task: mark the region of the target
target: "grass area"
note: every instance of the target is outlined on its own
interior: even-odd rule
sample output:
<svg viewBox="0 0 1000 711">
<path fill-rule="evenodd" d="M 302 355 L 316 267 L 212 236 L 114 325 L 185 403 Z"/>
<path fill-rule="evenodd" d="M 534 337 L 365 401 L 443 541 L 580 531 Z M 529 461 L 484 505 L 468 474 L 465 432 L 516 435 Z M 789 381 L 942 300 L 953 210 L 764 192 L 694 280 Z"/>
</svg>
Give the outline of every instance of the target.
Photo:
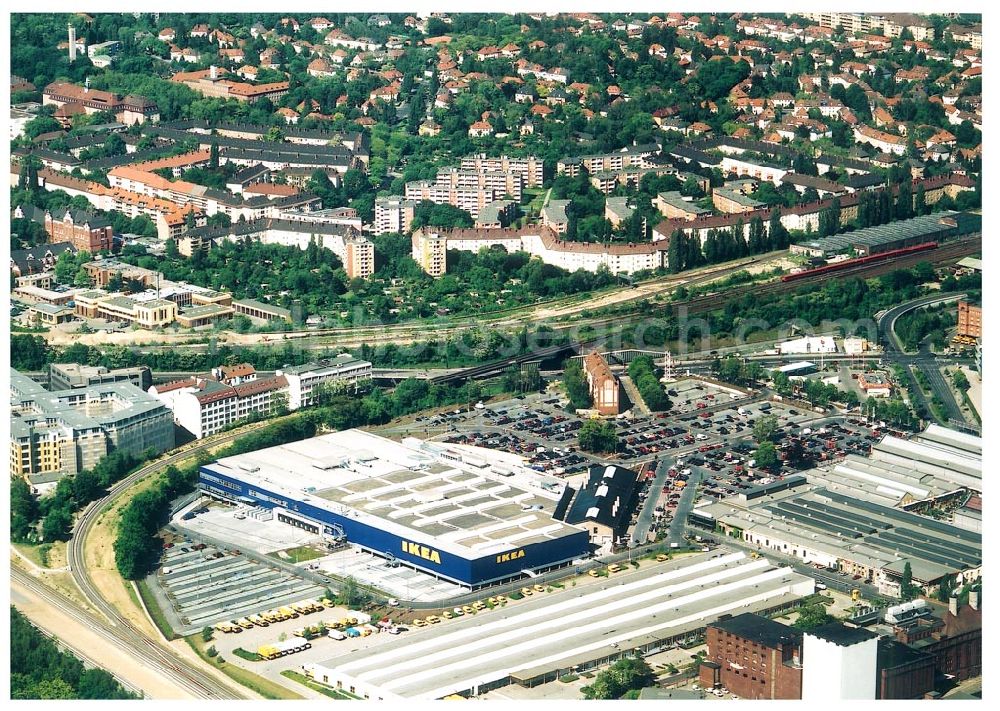
<svg viewBox="0 0 1000 711">
<path fill-rule="evenodd" d="M 270 555 L 281 560 L 289 560 L 294 563 L 303 562 L 323 557 L 327 553 L 318 551 L 310 546 L 300 546 L 280 551 L 270 553 Z M 286 555 L 279 555 L 282 553 Z"/>
<path fill-rule="evenodd" d="M 240 647 L 238 647 L 233 650 L 234 655 L 248 661 L 256 662 L 262 659 L 258 653 L 248 651 Z"/>
<path fill-rule="evenodd" d="M 284 686 L 230 663 L 225 662 L 219 657 L 209 657 L 206 644 L 198 633 L 184 638 L 199 657 L 207 663 L 219 669 L 230 678 L 239 684 L 255 692 L 268 699 L 284 700 L 291 699 L 305 699 L 302 695 L 298 694 Z"/>
<path fill-rule="evenodd" d="M 135 582 L 135 588 L 138 589 L 142 602 L 154 623 L 167 640 L 174 640 L 180 636 L 174 631 L 156 600 L 145 579 L 142 579 Z M 137 607 L 140 607 L 139 600 L 135 599 L 135 594 L 133 590 L 133 586 L 126 583 L 124 583 Z"/>
<path fill-rule="evenodd" d="M 49 567 L 49 552 L 52 544 L 31 545 L 29 544 L 12 544 L 19 553 L 39 567 Z"/>
<path fill-rule="evenodd" d="M 284 670 L 280 674 L 328 697 L 339 700 L 359 700 L 361 697 L 349 693 L 345 691 L 332 688 L 318 683 L 293 670 Z"/>
</svg>

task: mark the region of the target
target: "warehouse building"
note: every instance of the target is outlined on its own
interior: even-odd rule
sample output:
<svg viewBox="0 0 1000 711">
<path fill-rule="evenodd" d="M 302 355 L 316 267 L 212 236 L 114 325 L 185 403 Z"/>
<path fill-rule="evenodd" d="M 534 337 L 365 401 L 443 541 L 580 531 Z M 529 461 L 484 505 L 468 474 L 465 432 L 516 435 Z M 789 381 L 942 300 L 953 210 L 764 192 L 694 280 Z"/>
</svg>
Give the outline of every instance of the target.
<svg viewBox="0 0 1000 711">
<path fill-rule="evenodd" d="M 475 696 L 495 688 L 515 684 L 530 686 L 552 681 L 565 674 L 582 672 L 633 654 L 648 654 L 666 649 L 699 632 L 722 615 L 748 611 L 768 612 L 787 609 L 814 590 L 814 581 L 788 568 L 778 567 L 763 559 L 753 560 L 742 553 L 718 553 L 666 563 L 654 574 L 638 571 L 585 587 L 585 591 L 563 590 L 520 602 L 516 607 L 482 617 L 455 619 L 444 628 L 412 633 L 404 639 L 306 666 L 306 674 L 319 682 L 372 700 L 439 699 L 452 695 Z"/>
<path fill-rule="evenodd" d="M 889 435 L 873 446 L 869 457 L 849 455 L 833 467 L 811 470 L 808 479 L 830 490 L 876 504 L 892 507 L 903 507 L 911 511 L 919 511 L 931 506 L 955 500 L 967 500 L 971 492 L 982 492 L 982 438 L 932 424 L 923 432 L 907 440 Z"/>
<path fill-rule="evenodd" d="M 487 459 L 445 445 L 408 438 L 401 443 L 359 430 L 348 430 L 219 460 L 201 468 L 200 487 L 210 495 L 233 502 L 271 509 L 277 520 L 310 531 L 328 540 L 345 540 L 376 555 L 471 589 L 520 577 L 527 573 L 566 565 L 590 552 L 587 531 L 555 519 L 554 512 L 566 493 L 565 482 L 514 465 L 489 463 Z"/>
<path fill-rule="evenodd" d="M 873 255 L 892 250 L 970 233 L 981 229 L 981 216 L 969 213 L 945 211 L 815 239 L 808 239 L 797 242 L 789 247 L 790 253 L 822 258 L 841 253 L 853 252 L 861 256 Z"/>
<path fill-rule="evenodd" d="M 697 508 L 690 516 L 691 523 L 715 529 L 723 534 L 738 538 L 762 551 L 772 550 L 801 559 L 804 563 L 833 568 L 857 576 L 878 587 L 880 594 L 899 598 L 903 570 L 909 563 L 913 582 L 932 594 L 946 577 L 968 582 L 980 576 L 982 565 L 982 540 L 980 535 L 934 519 L 860 499 L 853 493 L 840 493 L 797 476 L 758 487 L 718 502 Z"/>
</svg>

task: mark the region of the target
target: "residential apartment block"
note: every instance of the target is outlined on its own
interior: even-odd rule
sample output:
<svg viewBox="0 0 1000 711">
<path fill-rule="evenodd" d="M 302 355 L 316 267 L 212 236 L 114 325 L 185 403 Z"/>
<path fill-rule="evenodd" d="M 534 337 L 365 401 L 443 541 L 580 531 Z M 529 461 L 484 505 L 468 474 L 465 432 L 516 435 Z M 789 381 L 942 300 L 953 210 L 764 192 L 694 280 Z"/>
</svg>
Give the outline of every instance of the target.
<svg viewBox="0 0 1000 711">
<path fill-rule="evenodd" d="M 449 204 L 469 212 L 473 218 L 478 217 L 479 211 L 488 204 L 503 197 L 503 193 L 499 193 L 494 189 L 485 187 L 461 186 L 445 184 L 441 184 L 427 180 L 407 182 L 405 186 L 405 199 L 419 201 L 425 200 L 438 204 Z"/>
<path fill-rule="evenodd" d="M 158 453 L 173 448 L 175 441 L 170 413 L 159 401 L 128 382 L 106 383 L 68 390 L 47 391 L 39 384 L 12 368 L 10 374 L 11 435 L 10 460 L 10 476 L 25 476 L 33 486 L 51 487 L 62 476 L 91 468 L 105 455 L 116 449 L 138 454 L 150 449 Z"/>
<path fill-rule="evenodd" d="M 483 247 L 501 246 L 510 253 L 521 251 L 540 258 L 544 263 L 554 265 L 572 272 L 578 269 L 594 272 L 603 267 L 615 274 L 632 274 L 638 271 L 658 269 L 666 266 L 669 240 L 635 243 L 614 242 L 606 244 L 571 241 L 561 239 L 560 234 L 545 226 L 534 225 L 516 229 L 457 229 L 446 232 L 434 233 L 447 238 L 447 245 L 441 247 L 443 255 L 446 249 L 478 252 Z"/>
<path fill-rule="evenodd" d="M 411 226 L 418 201 L 405 198 L 401 196 L 390 196 L 376 199 L 373 229 L 374 234 L 379 235 L 387 233 L 405 233 L 409 231 Z"/>
<path fill-rule="evenodd" d="M 253 417 L 270 415 L 287 405 L 288 381 L 283 377 L 257 378 L 251 367 L 248 374 L 223 382 L 224 374 L 216 373 L 212 377 L 198 376 L 149 388 L 149 394 L 155 397 L 173 412 L 173 421 L 199 439 L 213 435 L 238 422 Z"/>
<path fill-rule="evenodd" d="M 436 278 L 446 274 L 448 241 L 446 236 L 440 233 L 418 228 L 411 237 L 411 257 L 429 275 Z"/>
<path fill-rule="evenodd" d="M 544 160 L 535 156 L 529 156 L 525 158 L 515 158 L 506 156 L 494 157 L 488 157 L 483 153 L 462 158 L 460 167 L 464 170 L 471 170 L 477 172 L 498 172 L 522 174 L 524 178 L 524 186 L 529 187 L 539 187 L 543 184 Z"/>
<path fill-rule="evenodd" d="M 628 168 L 649 168 L 654 167 L 650 157 L 660 153 L 660 147 L 657 143 L 640 146 L 632 146 L 613 153 L 590 155 L 560 159 L 557 163 L 557 174 L 566 174 L 573 178 L 579 175 L 582 168 L 592 175 L 599 172 L 608 171 L 621 171 Z"/>
<path fill-rule="evenodd" d="M 569 219 L 567 213 L 567 208 L 571 205 L 571 200 L 550 200 L 541 208 L 541 224 L 558 234 L 564 234 L 568 231 Z"/>
<path fill-rule="evenodd" d="M 524 174 L 519 172 L 511 172 L 499 170 L 473 170 L 452 167 L 440 169 L 437 173 L 435 184 L 442 187 L 492 190 L 500 197 L 507 196 L 516 201 L 520 201 L 524 184 Z"/>
</svg>

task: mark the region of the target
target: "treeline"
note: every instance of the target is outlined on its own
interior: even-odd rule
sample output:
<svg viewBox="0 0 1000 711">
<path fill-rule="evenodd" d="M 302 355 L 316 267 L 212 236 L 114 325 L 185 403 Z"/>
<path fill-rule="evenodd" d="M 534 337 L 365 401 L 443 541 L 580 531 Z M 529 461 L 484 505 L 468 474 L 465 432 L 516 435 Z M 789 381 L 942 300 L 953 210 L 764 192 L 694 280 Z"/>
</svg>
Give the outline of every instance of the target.
<svg viewBox="0 0 1000 711">
<path fill-rule="evenodd" d="M 202 353 L 193 352 L 188 349 L 172 349 L 143 353 L 125 346 L 110 346 L 103 349 L 78 343 L 62 348 L 50 346 L 40 335 L 16 333 L 11 338 L 11 366 L 21 371 L 34 372 L 45 371 L 50 363 L 76 363 L 114 368 L 148 365 L 153 371 L 184 372 L 206 372 L 216 366 L 248 362 L 260 371 L 272 371 L 287 365 L 297 365 L 336 355 L 344 351 L 333 348 L 323 351 L 302 349 L 289 339 L 282 347 L 221 345 Z M 531 348 L 543 348 L 565 342 L 567 335 L 541 327 L 536 330 L 523 329 L 519 333 L 507 335 L 489 329 L 467 328 L 458 339 L 435 339 L 400 345 L 391 343 L 375 347 L 365 344 L 351 351 L 355 356 L 371 362 L 378 367 L 410 367 L 442 364 L 446 367 L 469 365 L 525 353 Z"/>
<path fill-rule="evenodd" d="M 140 458 L 122 450 L 116 450 L 100 459 L 94 467 L 60 479 L 53 494 L 40 498 L 34 496 L 25 480 L 21 477 L 11 478 L 11 538 L 16 542 L 33 544 L 67 540 L 71 533 L 75 514 L 90 502 L 102 497 L 111 486 L 125 477 L 144 461 L 155 455 L 151 452 Z"/>
<path fill-rule="evenodd" d="M 109 673 L 101 669 L 86 669 L 81 661 L 71 654 L 59 650 L 55 643 L 36 629 L 12 604 L 10 610 L 10 698 L 16 700 L 83 699 L 117 700 L 134 699 L 139 697 L 124 690 Z"/>
<path fill-rule="evenodd" d="M 628 373 L 648 408 L 652 411 L 665 411 L 671 407 L 671 403 L 656 375 L 652 358 L 644 355 L 633 360 L 628 367 Z"/>
<path fill-rule="evenodd" d="M 942 347 L 947 343 L 946 330 L 955 324 L 954 309 L 942 308 L 918 309 L 900 317 L 895 324 L 895 332 L 906 350 L 916 350 L 925 338 L 929 337 L 935 346 Z"/>
<path fill-rule="evenodd" d="M 709 230 L 703 245 L 699 237 L 688 235 L 679 228 L 672 233 L 668 247 L 668 270 L 673 273 L 709 264 L 719 263 L 752 255 L 787 248 L 789 241 L 789 231 L 781 224 L 779 211 L 773 210 L 766 228 L 761 217 L 754 215 L 746 229 L 742 219 L 730 228 Z"/>
</svg>

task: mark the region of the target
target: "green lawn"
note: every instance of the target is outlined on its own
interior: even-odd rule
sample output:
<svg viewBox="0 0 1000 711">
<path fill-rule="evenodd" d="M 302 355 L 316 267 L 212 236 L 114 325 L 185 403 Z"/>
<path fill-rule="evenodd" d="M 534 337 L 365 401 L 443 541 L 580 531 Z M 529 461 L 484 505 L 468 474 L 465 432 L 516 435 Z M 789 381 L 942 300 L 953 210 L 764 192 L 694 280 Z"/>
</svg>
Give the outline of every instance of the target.
<svg viewBox="0 0 1000 711">
<path fill-rule="evenodd" d="M 286 560 L 295 563 L 303 562 L 322 557 L 327 554 L 319 551 L 310 546 L 300 546 L 282 551 L 271 552 L 270 555 L 281 560 Z M 278 554 L 283 552 L 287 557 Z"/>
<path fill-rule="evenodd" d="M 286 670 L 281 672 L 282 675 L 329 697 L 338 700 L 358 700 L 362 698 L 344 691 L 332 688 L 318 683 L 293 670 Z"/>
</svg>

